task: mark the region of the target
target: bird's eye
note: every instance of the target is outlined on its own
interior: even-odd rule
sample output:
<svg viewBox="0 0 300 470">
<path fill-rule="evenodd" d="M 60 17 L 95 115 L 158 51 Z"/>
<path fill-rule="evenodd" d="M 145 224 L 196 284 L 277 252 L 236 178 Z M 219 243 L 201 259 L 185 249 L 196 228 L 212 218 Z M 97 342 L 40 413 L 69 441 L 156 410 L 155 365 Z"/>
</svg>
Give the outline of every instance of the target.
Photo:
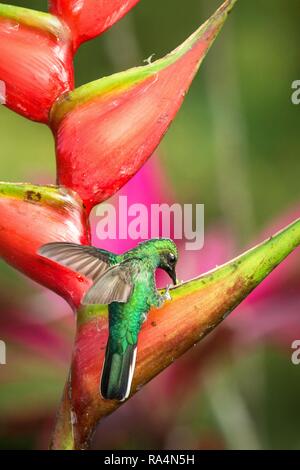
<svg viewBox="0 0 300 470">
<path fill-rule="evenodd" d="M 169 264 L 173 265 L 174 263 L 175 265 L 176 259 L 176 258 L 174 254 L 172 253 L 171 252 L 168 256 L 168 260 Z"/>
</svg>

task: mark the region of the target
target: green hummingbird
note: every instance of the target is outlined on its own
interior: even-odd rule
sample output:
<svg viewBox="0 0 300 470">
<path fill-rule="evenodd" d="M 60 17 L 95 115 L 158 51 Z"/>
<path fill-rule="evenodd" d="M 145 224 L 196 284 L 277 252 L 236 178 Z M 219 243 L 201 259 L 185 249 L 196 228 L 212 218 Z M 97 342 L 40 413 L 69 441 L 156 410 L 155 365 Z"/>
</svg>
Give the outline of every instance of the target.
<svg viewBox="0 0 300 470">
<path fill-rule="evenodd" d="M 93 247 L 61 242 L 48 244 L 41 247 L 39 251 L 41 255 L 67 267 L 91 279 L 94 283 L 83 299 L 83 305 L 98 304 L 107 304 L 109 315 L 109 334 L 102 373 L 100 391 L 103 398 L 124 401 L 129 397 L 135 366 L 138 337 L 142 325 L 151 307 L 160 307 L 165 301 L 170 299 L 169 286 L 163 296 L 157 291 L 155 280 L 155 270 L 160 268 L 167 272 L 175 285 L 177 281 L 175 268 L 178 258 L 178 252 L 175 243 L 169 239 L 153 239 L 139 244 L 133 249 L 120 255 L 104 250 Z"/>
</svg>

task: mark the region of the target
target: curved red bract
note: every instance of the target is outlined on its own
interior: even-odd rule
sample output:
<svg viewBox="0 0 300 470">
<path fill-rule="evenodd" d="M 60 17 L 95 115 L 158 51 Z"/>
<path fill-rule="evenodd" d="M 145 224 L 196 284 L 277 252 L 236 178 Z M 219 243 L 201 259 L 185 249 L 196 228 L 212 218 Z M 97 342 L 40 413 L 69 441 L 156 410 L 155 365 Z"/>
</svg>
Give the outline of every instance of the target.
<svg viewBox="0 0 300 470">
<path fill-rule="evenodd" d="M 152 154 L 160 142 L 179 109 L 187 91 L 198 68 L 199 60 L 207 50 L 207 42 L 199 41 L 187 53 L 174 63 L 166 68 L 122 91 L 102 96 L 95 96 L 87 102 L 72 109 L 61 121 L 55 133 L 56 139 L 58 178 L 59 183 L 77 192 L 81 197 L 88 210 L 97 204 L 107 199 L 119 190 L 141 167 Z"/>
<path fill-rule="evenodd" d="M 63 93 L 70 90 L 74 87 L 72 50 L 70 40 L 63 27 L 60 32 L 62 36 L 57 36 L 36 27 L 28 26 L 17 21 L 0 16 L 0 79 L 3 83 L 4 95 L 1 99 L 2 103 L 16 112 L 32 120 L 47 123 L 50 109 L 57 98 Z"/>
<path fill-rule="evenodd" d="M 68 25 L 72 31 L 74 48 L 76 50 L 80 44 L 93 38 L 99 35 L 108 29 L 120 19 L 137 4 L 139 0 L 52 0 L 50 3 L 50 12 L 62 18 Z"/>
<path fill-rule="evenodd" d="M 50 242 L 65 241 L 83 244 L 89 244 L 90 240 L 88 224 L 85 214 L 80 203 L 69 195 L 61 196 L 60 190 L 56 191 L 60 199 L 53 198 L 43 201 L 42 188 L 34 189 L 27 189 L 25 185 L 22 197 L 0 196 L 0 210 L 1 214 L 0 225 L 0 257 L 35 281 L 49 288 L 57 293 L 70 303 L 72 307 L 78 307 L 83 296 L 90 285 L 90 281 L 68 269 L 41 256 L 37 252 L 42 245 Z"/>
</svg>

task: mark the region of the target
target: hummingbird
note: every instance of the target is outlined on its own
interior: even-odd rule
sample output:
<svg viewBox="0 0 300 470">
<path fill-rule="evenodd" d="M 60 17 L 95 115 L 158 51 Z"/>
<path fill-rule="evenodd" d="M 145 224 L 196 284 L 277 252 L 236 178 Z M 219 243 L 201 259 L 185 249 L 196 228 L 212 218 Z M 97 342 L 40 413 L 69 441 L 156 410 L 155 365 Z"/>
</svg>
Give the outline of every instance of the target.
<svg viewBox="0 0 300 470">
<path fill-rule="evenodd" d="M 104 399 L 123 401 L 129 397 L 135 367 L 138 337 L 142 325 L 151 307 L 161 307 L 165 301 L 171 299 L 168 286 L 164 294 L 160 294 L 156 287 L 155 276 L 156 269 L 160 268 L 166 272 L 172 280 L 175 286 L 177 282 L 176 267 L 178 256 L 177 247 L 172 240 L 165 238 L 153 239 L 138 244 L 135 248 L 120 255 L 98 248 L 63 242 L 51 243 L 42 246 L 39 250 L 39 254 L 91 279 L 93 283 L 83 299 L 83 305 L 94 305 L 104 304 L 108 305 L 109 320 L 109 332 L 100 384 L 100 393 Z"/>
</svg>

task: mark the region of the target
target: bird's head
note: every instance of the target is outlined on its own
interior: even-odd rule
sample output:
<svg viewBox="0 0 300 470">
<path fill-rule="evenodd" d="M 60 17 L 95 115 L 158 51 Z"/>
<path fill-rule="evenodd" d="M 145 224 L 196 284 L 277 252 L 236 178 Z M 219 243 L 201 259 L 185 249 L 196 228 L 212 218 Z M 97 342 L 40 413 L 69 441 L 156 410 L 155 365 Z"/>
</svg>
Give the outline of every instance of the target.
<svg viewBox="0 0 300 470">
<path fill-rule="evenodd" d="M 156 239 L 151 239 L 145 242 L 140 243 L 134 251 L 138 251 L 139 255 L 143 258 L 145 257 L 150 259 L 154 263 L 153 267 L 162 269 L 169 275 L 175 286 L 177 283 L 176 270 L 176 266 L 178 259 L 178 252 L 176 244 L 171 240 L 167 238 L 158 238 Z"/>
<path fill-rule="evenodd" d="M 156 241 L 156 247 L 158 251 L 159 255 L 159 263 L 158 267 L 162 269 L 169 275 L 172 280 L 174 285 L 177 285 L 176 266 L 178 259 L 178 252 L 177 248 L 175 244 L 172 240 L 168 239 L 160 239 Z"/>
</svg>

